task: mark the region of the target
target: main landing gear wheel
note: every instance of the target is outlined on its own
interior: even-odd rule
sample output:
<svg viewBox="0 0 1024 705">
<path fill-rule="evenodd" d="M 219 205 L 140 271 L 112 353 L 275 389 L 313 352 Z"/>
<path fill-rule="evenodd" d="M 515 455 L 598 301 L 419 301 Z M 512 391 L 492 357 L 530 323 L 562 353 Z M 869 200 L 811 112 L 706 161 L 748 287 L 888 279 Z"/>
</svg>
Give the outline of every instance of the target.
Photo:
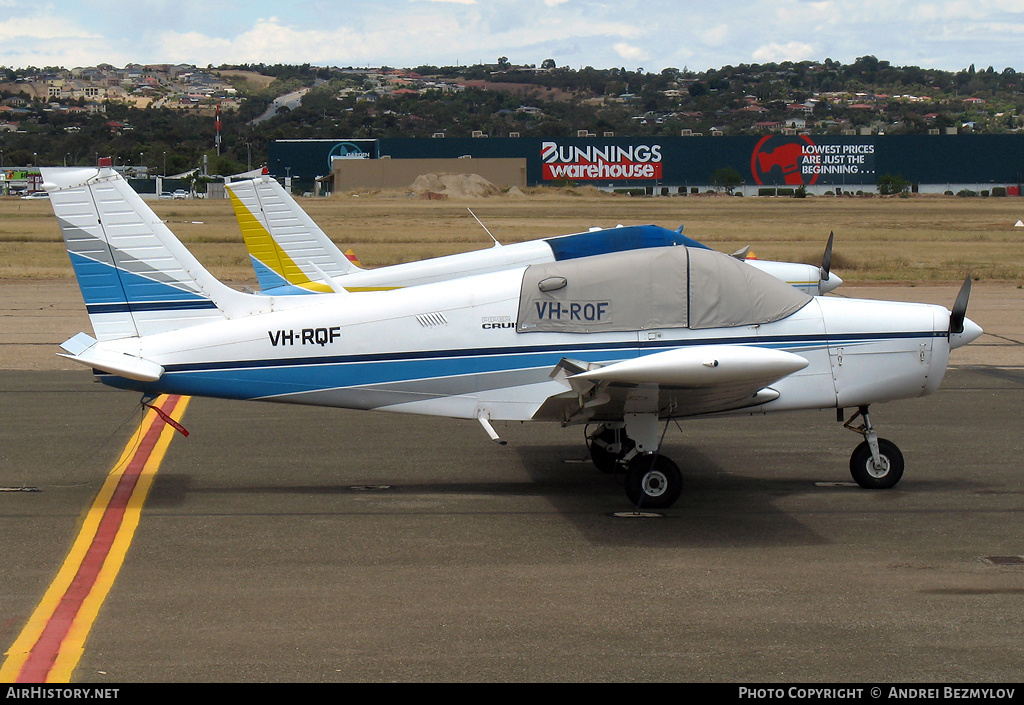
<svg viewBox="0 0 1024 705">
<path fill-rule="evenodd" d="M 620 469 L 620 462 L 635 446 L 635 442 L 627 437 L 624 429 L 603 428 L 600 432 L 588 439 L 588 446 L 592 461 L 599 471 L 610 474 Z"/>
<path fill-rule="evenodd" d="M 878 438 L 879 462 L 877 466 L 873 460 L 869 444 L 866 440 L 857 446 L 850 459 L 850 468 L 853 478 L 862 488 L 871 489 L 887 489 L 896 485 L 901 479 L 904 469 L 904 461 L 902 453 L 896 445 L 886 439 Z"/>
<path fill-rule="evenodd" d="M 648 454 L 635 456 L 629 463 L 625 486 L 626 493 L 630 500 L 637 508 L 652 509 L 663 509 L 672 506 L 682 493 L 682 474 L 674 462 L 665 456 Z"/>
</svg>

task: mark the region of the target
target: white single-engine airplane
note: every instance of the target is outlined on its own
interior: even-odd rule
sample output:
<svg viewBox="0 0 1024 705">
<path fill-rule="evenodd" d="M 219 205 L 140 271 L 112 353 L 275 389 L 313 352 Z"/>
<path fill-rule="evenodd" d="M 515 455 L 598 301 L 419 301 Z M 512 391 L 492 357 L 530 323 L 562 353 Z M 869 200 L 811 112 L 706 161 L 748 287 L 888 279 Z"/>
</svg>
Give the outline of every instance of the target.
<svg viewBox="0 0 1024 705">
<path fill-rule="evenodd" d="M 657 452 L 670 419 L 731 412 L 753 414 L 804 409 L 858 409 L 846 425 L 865 436 L 850 460 L 852 475 L 865 488 L 889 488 L 899 481 L 905 464 L 896 445 L 878 437 L 867 413 L 870 404 L 933 393 L 942 381 L 950 350 L 975 340 L 982 330 L 965 317 L 970 279 L 952 307 L 810 296 L 730 256 L 707 249 L 679 245 L 558 261 L 389 291 L 275 297 L 240 293 L 211 276 L 117 173 L 102 164 L 100 168 L 43 168 L 43 176 L 97 337 L 81 333 L 62 344 L 67 357 L 91 368 L 103 383 L 148 394 L 166 393 L 331 406 L 477 419 L 493 439 L 501 441 L 490 423 L 498 419 L 595 425 L 588 437 L 593 462 L 602 470 L 625 471 L 627 496 L 639 508 L 665 508 L 679 497 L 682 481 L 678 466 Z"/>
<path fill-rule="evenodd" d="M 617 227 L 505 245 L 495 240 L 491 248 L 368 270 L 358 267 L 342 252 L 276 180 L 265 175 L 254 179 L 231 182 L 226 185 L 262 294 L 274 295 L 376 290 L 429 283 L 512 268 L 645 248 L 682 245 L 708 249 L 705 245 L 682 235 L 682 227 L 675 231 L 653 225 Z M 748 259 L 746 263 L 813 295 L 826 293 L 841 285 L 842 280 L 830 270 L 832 241 L 830 237 L 821 265 Z"/>
</svg>

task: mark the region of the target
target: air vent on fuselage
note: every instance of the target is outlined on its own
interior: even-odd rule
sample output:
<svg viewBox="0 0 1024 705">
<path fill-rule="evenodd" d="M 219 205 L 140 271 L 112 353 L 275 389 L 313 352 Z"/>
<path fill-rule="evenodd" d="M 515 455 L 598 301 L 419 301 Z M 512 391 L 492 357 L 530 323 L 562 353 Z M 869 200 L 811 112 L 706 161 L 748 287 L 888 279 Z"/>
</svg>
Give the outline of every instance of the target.
<svg viewBox="0 0 1024 705">
<path fill-rule="evenodd" d="M 416 315 L 416 318 L 421 325 L 425 327 L 433 327 L 446 325 L 449 323 L 443 313 L 437 312 L 433 313 Z"/>
</svg>

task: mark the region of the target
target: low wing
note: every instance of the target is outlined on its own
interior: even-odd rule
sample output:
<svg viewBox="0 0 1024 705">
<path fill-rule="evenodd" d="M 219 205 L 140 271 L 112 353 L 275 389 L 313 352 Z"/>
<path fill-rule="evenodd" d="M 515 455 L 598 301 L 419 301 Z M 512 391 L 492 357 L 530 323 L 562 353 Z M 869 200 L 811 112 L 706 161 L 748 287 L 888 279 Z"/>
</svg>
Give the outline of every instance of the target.
<svg viewBox="0 0 1024 705">
<path fill-rule="evenodd" d="M 563 359 L 550 375 L 568 385 L 569 391 L 548 398 L 533 416 L 535 420 L 559 421 L 565 424 L 621 420 L 624 414 L 641 413 L 657 413 L 661 416 L 691 416 L 759 405 L 777 398 L 780 394 L 768 386 L 780 379 L 804 368 L 809 364 L 805 358 L 784 351 L 748 346 L 717 345 L 679 348 L 598 367 Z"/>
</svg>

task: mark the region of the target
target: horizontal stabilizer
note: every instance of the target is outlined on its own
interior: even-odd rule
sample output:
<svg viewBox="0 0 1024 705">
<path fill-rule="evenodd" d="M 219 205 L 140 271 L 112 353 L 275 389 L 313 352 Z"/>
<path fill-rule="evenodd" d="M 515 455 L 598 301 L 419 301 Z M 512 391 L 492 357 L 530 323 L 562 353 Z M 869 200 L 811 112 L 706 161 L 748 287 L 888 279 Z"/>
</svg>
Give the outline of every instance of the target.
<svg viewBox="0 0 1024 705">
<path fill-rule="evenodd" d="M 348 290 L 341 285 L 331 276 L 325 272 L 318 266 L 314 263 L 310 263 L 310 267 L 316 272 L 327 286 L 335 293 L 348 293 Z"/>
<path fill-rule="evenodd" d="M 95 347 L 96 340 L 84 333 L 79 334 L 60 345 L 69 354 L 57 353 L 61 356 L 88 367 L 130 379 L 147 382 L 156 381 L 164 374 L 164 368 L 160 365 L 139 357 L 107 349 L 99 349 Z"/>
</svg>

